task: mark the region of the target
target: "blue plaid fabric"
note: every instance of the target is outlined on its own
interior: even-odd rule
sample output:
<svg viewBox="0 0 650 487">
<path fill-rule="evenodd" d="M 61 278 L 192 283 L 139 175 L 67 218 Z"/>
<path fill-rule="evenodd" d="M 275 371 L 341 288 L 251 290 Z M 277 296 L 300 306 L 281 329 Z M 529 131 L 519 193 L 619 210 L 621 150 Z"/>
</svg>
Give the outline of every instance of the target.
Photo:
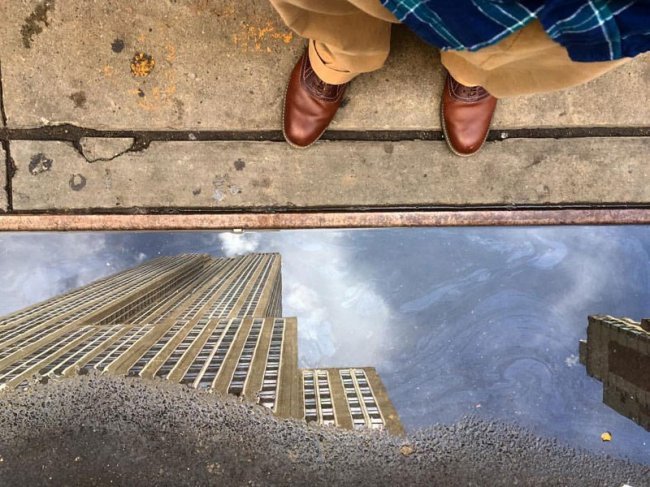
<svg viewBox="0 0 650 487">
<path fill-rule="evenodd" d="M 550 37 L 565 47 L 574 61 L 604 61 L 634 56 L 650 50 L 650 0 L 396 0 L 380 0 L 400 20 L 426 41 L 444 50 L 465 50 L 474 51 L 496 43 L 510 34 L 520 29 L 535 19 L 539 20 Z"/>
</svg>

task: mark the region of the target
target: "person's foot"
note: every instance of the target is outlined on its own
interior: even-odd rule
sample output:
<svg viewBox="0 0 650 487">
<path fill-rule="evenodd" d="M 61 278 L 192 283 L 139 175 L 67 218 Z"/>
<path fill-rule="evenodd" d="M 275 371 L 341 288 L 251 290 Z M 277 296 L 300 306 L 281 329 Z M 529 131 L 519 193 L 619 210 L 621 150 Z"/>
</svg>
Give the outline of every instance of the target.
<svg viewBox="0 0 650 487">
<path fill-rule="evenodd" d="M 305 52 L 292 71 L 285 97 L 283 115 L 283 133 L 285 138 L 290 145 L 297 148 L 307 148 L 318 140 L 326 130 L 341 104 L 347 85 L 348 84 L 334 85 L 326 83 L 319 78 L 312 68 L 307 50 Z"/>
<path fill-rule="evenodd" d="M 461 84 L 448 73 L 442 98 L 441 109 L 442 125 L 446 141 L 452 152 L 460 156 L 469 156 L 475 154 L 484 144 L 487 138 L 497 102 L 496 98 L 491 95 L 483 88 L 479 86 L 469 87 Z"/>
</svg>

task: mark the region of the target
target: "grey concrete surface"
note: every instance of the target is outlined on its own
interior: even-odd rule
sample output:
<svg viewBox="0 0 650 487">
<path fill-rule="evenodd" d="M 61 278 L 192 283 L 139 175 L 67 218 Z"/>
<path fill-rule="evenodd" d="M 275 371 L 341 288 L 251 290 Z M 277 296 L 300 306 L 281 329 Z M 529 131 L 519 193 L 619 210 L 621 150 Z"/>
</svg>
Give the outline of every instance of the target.
<svg viewBox="0 0 650 487">
<path fill-rule="evenodd" d="M 14 141 L 11 152 L 18 169 L 13 180 L 13 203 L 16 210 L 39 210 L 63 208 L 172 207 L 235 209 L 263 206 L 286 207 L 409 205 L 485 205 L 591 203 L 597 204 L 621 202 L 650 203 L 650 187 L 644 183 L 650 175 L 648 164 L 650 138 L 598 138 L 565 140 L 541 139 L 517 139 L 488 143 L 479 157 L 460 159 L 449 152 L 443 142 L 416 141 L 395 143 L 351 142 L 323 142 L 306 151 L 295 151 L 282 142 L 155 142 L 145 151 L 127 153 L 109 162 L 88 163 L 69 143 L 41 141 Z"/>
<path fill-rule="evenodd" d="M 2 147 L 0 147 L 0 212 L 5 212 L 7 209 L 7 195 L 6 186 L 7 182 L 6 165 L 6 155 Z"/>
<path fill-rule="evenodd" d="M 134 145 L 134 138 L 120 138 L 84 137 L 80 139 L 80 147 L 83 155 L 89 162 L 108 161 L 126 152 Z"/>
<path fill-rule="evenodd" d="M 6 109 L 11 128 L 36 127 L 47 124 L 71 123 L 96 129 L 248 130 L 279 129 L 281 103 L 289 71 L 302 50 L 303 41 L 286 29 L 266 0 L 198 0 L 67 2 L 56 0 L 25 0 L 2 2 L 0 28 L 0 58 L 2 62 Z M 443 78 L 437 53 L 400 26 L 395 29 L 392 55 L 384 69 L 357 79 L 348 93 L 348 102 L 331 127 L 335 129 L 374 130 L 439 129 L 439 97 Z M 650 75 L 650 64 L 646 56 L 585 86 L 553 94 L 504 100 L 496 116 L 495 127 L 506 129 L 522 127 L 645 126 L 650 119 L 650 103 L 640 103 L 638 94 L 647 92 Z M 130 68 L 135 52 L 147 53 L 156 63 L 149 76 L 135 77 Z"/>
<path fill-rule="evenodd" d="M 404 439 L 370 431 L 358 432 L 307 426 L 301 421 L 278 420 L 260 407 L 163 382 L 90 375 L 49 382 L 24 391 L 14 391 L 0 396 L 0 484 L 5 485 L 78 485 L 81 478 L 85 485 L 391 485 L 590 486 L 641 486 L 650 483 L 650 468 L 570 449 L 553 440 L 540 438 L 517 426 L 471 418 L 446 426 L 435 426 Z"/>
</svg>

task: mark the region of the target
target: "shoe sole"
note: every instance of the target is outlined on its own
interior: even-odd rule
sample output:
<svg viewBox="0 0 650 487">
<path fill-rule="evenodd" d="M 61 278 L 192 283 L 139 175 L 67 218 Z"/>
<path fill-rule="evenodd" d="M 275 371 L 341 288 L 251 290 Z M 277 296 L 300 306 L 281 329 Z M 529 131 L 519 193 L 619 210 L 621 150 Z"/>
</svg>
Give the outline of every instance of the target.
<svg viewBox="0 0 650 487">
<path fill-rule="evenodd" d="M 475 155 L 482 149 L 486 142 L 490 132 L 492 122 L 491 121 L 489 126 L 485 136 L 480 146 L 476 150 L 469 154 L 460 152 L 455 149 L 451 143 L 448 134 L 444 114 L 444 102 L 441 102 L 440 117 L 442 127 L 445 140 L 446 143 L 451 152 L 457 156 L 467 158 Z"/>
</svg>

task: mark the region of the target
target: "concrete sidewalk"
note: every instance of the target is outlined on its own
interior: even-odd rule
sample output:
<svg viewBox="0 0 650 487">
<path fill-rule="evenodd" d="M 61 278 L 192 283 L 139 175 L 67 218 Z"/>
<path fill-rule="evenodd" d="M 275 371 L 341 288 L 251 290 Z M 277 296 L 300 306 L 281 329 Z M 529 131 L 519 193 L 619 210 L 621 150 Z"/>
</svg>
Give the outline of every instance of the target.
<svg viewBox="0 0 650 487">
<path fill-rule="evenodd" d="M 385 69 L 356 79 L 326 139 L 306 152 L 289 149 L 280 139 L 280 111 L 287 76 L 305 44 L 284 27 L 266 1 L 176 0 L 77 2 L 23 0 L 0 5 L 0 54 L 3 108 L 3 160 L 8 161 L 0 176 L 8 191 L 0 194 L 0 210 L 13 214 L 29 212 L 117 212 L 170 210 L 233 211 L 375 208 L 524 207 L 650 204 L 650 187 L 646 184 L 650 154 L 650 58 L 645 56 L 587 85 L 559 93 L 505 100 L 500 103 L 491 140 L 481 154 L 468 160 L 451 156 L 442 140 L 438 113 L 443 77 L 438 54 L 402 27 L 394 28 L 393 51 Z M 135 53 L 147 55 L 134 65 Z"/>
</svg>

